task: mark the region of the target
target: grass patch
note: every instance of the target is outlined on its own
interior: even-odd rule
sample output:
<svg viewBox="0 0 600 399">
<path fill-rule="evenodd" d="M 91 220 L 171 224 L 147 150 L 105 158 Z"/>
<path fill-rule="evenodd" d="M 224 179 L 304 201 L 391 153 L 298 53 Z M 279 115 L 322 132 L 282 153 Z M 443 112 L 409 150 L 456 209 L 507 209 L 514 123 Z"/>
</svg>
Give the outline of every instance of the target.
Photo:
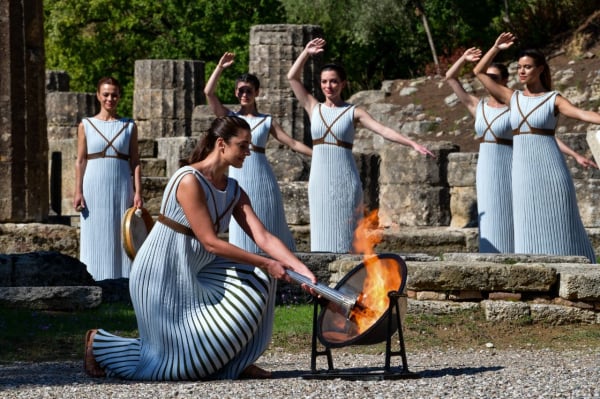
<svg viewBox="0 0 600 399">
<path fill-rule="evenodd" d="M 499 323 L 485 321 L 482 311 L 465 311 L 453 315 L 409 314 L 404 321 L 404 335 L 407 353 L 418 350 L 474 349 L 482 348 L 489 342 L 499 349 L 565 349 L 600 348 L 600 326 L 577 324 L 561 326 L 546 325 L 539 323 L 507 322 Z M 58 312 L 0 309 L 0 362 L 75 360 L 82 359 L 84 334 L 90 328 L 101 327 L 115 334 L 128 337 L 138 337 L 135 315 L 131 306 L 122 304 L 103 304 L 97 309 L 78 312 Z M 306 353 L 310 351 L 313 322 L 313 305 L 283 305 L 276 306 L 271 350 Z M 352 352 L 379 353 L 385 348 L 383 344 L 348 347 Z"/>
<path fill-rule="evenodd" d="M 120 304 L 103 304 L 99 308 L 80 312 L 60 312 L 7 309 L 0 309 L 0 362 L 25 361 L 42 361 L 76 359 L 82 358 L 85 332 L 90 328 L 101 327 L 119 335 L 132 337 L 137 336 L 137 325 L 134 312 L 131 306 Z"/>
<path fill-rule="evenodd" d="M 293 352 L 306 350 L 310 351 L 311 340 L 313 327 L 313 319 L 314 305 L 282 305 L 276 307 L 275 312 L 272 341 L 272 346 L 285 351 Z"/>
</svg>

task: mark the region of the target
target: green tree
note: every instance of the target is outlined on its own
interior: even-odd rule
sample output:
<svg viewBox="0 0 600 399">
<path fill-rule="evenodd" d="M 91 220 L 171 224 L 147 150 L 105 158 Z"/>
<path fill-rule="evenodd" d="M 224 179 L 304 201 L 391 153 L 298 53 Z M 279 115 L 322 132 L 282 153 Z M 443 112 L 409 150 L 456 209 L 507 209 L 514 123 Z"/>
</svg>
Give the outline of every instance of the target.
<svg viewBox="0 0 600 399">
<path fill-rule="evenodd" d="M 71 78 L 71 90 L 93 92 L 97 81 L 101 76 L 111 75 L 118 79 L 125 88 L 121 111 L 125 115 L 131 114 L 133 85 L 134 63 L 136 59 L 191 59 L 206 61 L 208 72 L 224 51 L 234 51 L 238 55 L 234 71 L 241 73 L 247 69 L 249 33 L 252 25 L 279 22 L 283 19 L 283 10 L 278 0 L 248 0 L 226 1 L 202 0 L 193 1 L 173 0 L 154 2 L 143 0 L 46 0 L 44 4 L 47 68 L 67 71 Z M 225 101 L 232 98 L 233 88 L 232 78 L 224 77 L 219 93 Z"/>
<path fill-rule="evenodd" d="M 492 20 L 492 26 L 497 33 L 503 30 L 509 30 L 516 34 L 519 40 L 519 47 L 532 47 L 544 49 L 551 41 L 557 38 L 565 38 L 565 34 L 569 34 L 591 15 L 600 9 L 599 1 L 579 0 L 505 0 L 506 14 L 497 16 Z"/>
<path fill-rule="evenodd" d="M 217 93 L 224 102 L 234 102 L 233 89 L 235 77 L 247 69 L 250 27 L 257 24 L 284 23 L 321 25 L 328 44 L 324 56 L 327 61 L 339 62 L 346 67 L 352 85 L 351 92 L 378 87 L 385 79 L 408 79 L 433 73 L 432 53 L 421 17 L 415 12 L 419 4 L 426 15 L 442 73 L 463 48 L 475 46 L 487 49 L 500 32 L 510 30 L 518 34 L 519 42 L 513 51 L 523 46 L 544 47 L 556 35 L 573 30 L 598 8 L 597 1 L 581 0 L 483 0 L 475 2 L 462 0 L 350 0 L 341 1 L 321 0 L 167 0 L 159 2 L 140 0 L 48 0 L 44 1 L 47 67 L 66 71 L 70 74 L 73 91 L 94 91 L 96 80 L 110 73 L 124 84 L 123 115 L 131 112 L 134 64 L 136 59 L 192 59 L 205 61 L 208 76 L 224 51 L 236 52 L 236 62 L 230 72 L 221 79 Z"/>
<path fill-rule="evenodd" d="M 426 74 L 428 65 L 433 63 L 432 54 L 421 16 L 417 12 L 417 5 L 421 5 L 428 18 L 434 44 L 438 53 L 445 57 L 452 52 L 455 46 L 482 36 L 482 32 L 489 28 L 491 19 L 500 13 L 501 5 L 495 0 L 486 0 L 474 3 L 460 0 L 349 0 L 342 2 L 322 0 L 282 0 L 289 23 L 316 24 L 323 28 L 328 45 L 326 51 L 326 57 L 331 60 L 342 63 L 347 69 L 354 90 L 378 87 L 383 79 L 414 78 Z"/>
<path fill-rule="evenodd" d="M 415 12 L 420 6 L 426 16 L 442 72 L 455 61 L 456 54 L 468 47 L 477 46 L 486 49 L 502 31 L 514 31 L 520 39 L 519 46 L 529 46 L 545 48 L 551 39 L 574 29 L 599 8 L 597 1 L 581 0 L 483 0 L 474 2 L 462 0 L 348 0 L 344 1 L 312 0 L 280 0 L 285 8 L 288 23 L 314 24 L 322 26 L 328 44 L 325 56 L 328 60 L 339 62 L 346 66 L 354 90 L 376 88 L 383 79 L 407 79 L 434 73 L 432 54 L 421 16 Z M 514 55 L 508 52 L 504 56 Z"/>
</svg>

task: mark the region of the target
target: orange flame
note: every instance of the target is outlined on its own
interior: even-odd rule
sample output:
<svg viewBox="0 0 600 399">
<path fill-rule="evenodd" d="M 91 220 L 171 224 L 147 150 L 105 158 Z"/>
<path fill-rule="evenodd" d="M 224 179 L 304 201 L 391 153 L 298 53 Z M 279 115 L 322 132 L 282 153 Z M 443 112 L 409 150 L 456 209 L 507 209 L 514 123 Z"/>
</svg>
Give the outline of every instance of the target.
<svg viewBox="0 0 600 399">
<path fill-rule="evenodd" d="M 377 257 L 374 251 L 375 246 L 381 242 L 382 238 L 381 234 L 375 230 L 378 225 L 378 213 L 375 209 L 358 223 L 353 244 L 355 252 L 364 254 L 364 264 L 366 275 L 357 303 L 359 306 L 354 307 L 350 315 L 350 319 L 355 322 L 360 333 L 369 329 L 387 310 L 389 306 L 388 292 L 397 290 L 401 283 L 397 262 L 392 259 L 381 259 Z"/>
</svg>

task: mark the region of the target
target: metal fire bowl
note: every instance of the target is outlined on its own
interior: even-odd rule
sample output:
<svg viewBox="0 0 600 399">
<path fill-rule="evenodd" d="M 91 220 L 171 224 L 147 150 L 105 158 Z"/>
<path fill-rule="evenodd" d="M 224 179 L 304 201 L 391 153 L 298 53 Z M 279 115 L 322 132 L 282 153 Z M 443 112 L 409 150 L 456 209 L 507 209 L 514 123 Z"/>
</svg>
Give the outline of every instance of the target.
<svg viewBox="0 0 600 399">
<path fill-rule="evenodd" d="M 339 308 L 330 303 L 322 308 L 317 321 L 317 334 L 319 339 L 324 346 L 332 348 L 354 345 L 369 345 L 382 342 L 397 331 L 398 326 L 396 314 L 398 308 L 406 309 L 406 296 L 397 297 L 400 306 L 389 306 L 376 320 L 369 328 L 362 333 L 358 334 L 358 326 L 339 312 Z M 363 262 L 353 269 L 338 282 L 334 289 L 345 295 L 356 298 L 361 293 L 366 275 L 366 269 Z M 391 259 L 396 261 L 401 280 L 400 285 L 395 292 L 401 295 L 404 291 L 407 277 L 407 269 L 404 260 L 396 254 L 383 254 L 375 255 L 380 259 Z M 388 320 L 391 315 L 392 330 L 388 332 Z"/>
</svg>

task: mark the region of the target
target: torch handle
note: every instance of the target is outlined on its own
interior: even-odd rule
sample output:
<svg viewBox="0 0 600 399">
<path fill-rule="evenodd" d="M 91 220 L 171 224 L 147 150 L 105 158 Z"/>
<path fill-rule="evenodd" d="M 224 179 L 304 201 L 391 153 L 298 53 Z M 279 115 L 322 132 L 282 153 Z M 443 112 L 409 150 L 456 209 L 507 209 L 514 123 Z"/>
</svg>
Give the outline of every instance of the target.
<svg viewBox="0 0 600 399">
<path fill-rule="evenodd" d="M 293 281 L 300 284 L 305 284 L 326 299 L 333 302 L 341 307 L 346 313 L 347 317 L 356 303 L 357 298 L 351 298 L 321 283 L 313 283 L 310 279 L 303 275 L 292 270 L 286 269 L 286 272 Z"/>
</svg>

